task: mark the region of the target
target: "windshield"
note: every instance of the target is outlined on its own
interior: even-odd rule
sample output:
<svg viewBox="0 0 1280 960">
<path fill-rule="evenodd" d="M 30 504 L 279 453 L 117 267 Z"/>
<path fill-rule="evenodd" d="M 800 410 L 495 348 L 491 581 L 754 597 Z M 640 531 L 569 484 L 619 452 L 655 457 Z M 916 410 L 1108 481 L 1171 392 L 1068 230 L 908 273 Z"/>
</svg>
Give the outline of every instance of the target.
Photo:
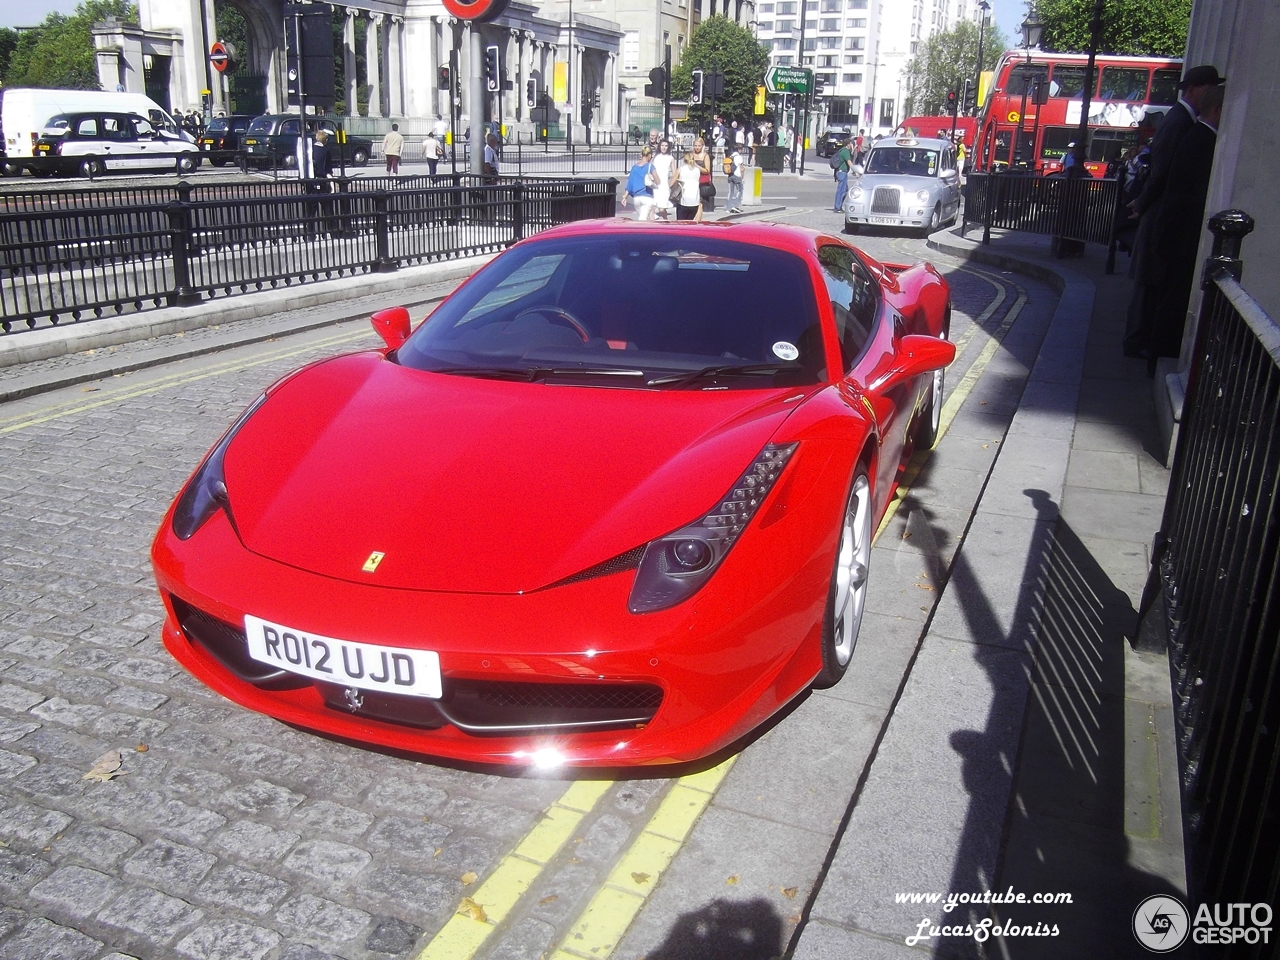
<svg viewBox="0 0 1280 960">
<path fill-rule="evenodd" d="M 913 176 L 936 176 L 938 169 L 938 151 L 918 148 L 894 147 L 875 148 L 869 154 L 865 168 L 865 173 Z"/>
<path fill-rule="evenodd" d="M 272 118 L 264 116 L 253 120 L 248 128 L 248 132 L 253 133 L 270 134 L 272 127 Z"/>
<path fill-rule="evenodd" d="M 215 118 L 208 124 L 207 131 L 212 132 L 225 131 L 228 127 L 228 120 L 225 118 Z"/>
<path fill-rule="evenodd" d="M 42 130 L 42 134 L 49 136 L 61 136 L 65 134 L 69 128 L 71 120 L 69 116 L 65 115 L 56 115 L 47 121 Z"/>
<path fill-rule="evenodd" d="M 396 359 L 413 368 L 471 375 L 526 379 L 570 377 L 575 381 L 639 387 L 754 388 L 819 382 L 826 367 L 816 303 L 806 263 L 797 256 L 771 249 L 673 230 L 662 233 L 631 233 L 548 240 L 513 248 L 440 307 L 400 350 Z"/>
</svg>

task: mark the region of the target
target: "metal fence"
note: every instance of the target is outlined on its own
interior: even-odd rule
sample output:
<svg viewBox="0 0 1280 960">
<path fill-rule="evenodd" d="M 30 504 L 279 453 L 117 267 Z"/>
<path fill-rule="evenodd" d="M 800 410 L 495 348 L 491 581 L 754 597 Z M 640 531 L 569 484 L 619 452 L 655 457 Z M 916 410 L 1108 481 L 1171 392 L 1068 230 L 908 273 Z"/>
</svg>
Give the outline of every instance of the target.
<svg viewBox="0 0 1280 960">
<path fill-rule="evenodd" d="M 615 215 L 617 180 L 527 180 L 462 176 L 444 178 L 386 178 L 238 185 L 225 196 L 220 186 L 124 189 L 116 195 L 93 190 L 93 205 L 82 205 L 70 190 L 28 202 L 24 212 L 0 212 L 0 326 L 6 332 L 162 305 L 190 304 L 209 297 L 362 272 L 395 270 L 398 266 L 498 251 L 534 232 L 559 223 Z"/>
<path fill-rule="evenodd" d="M 1186 398 L 1155 561 L 1143 600 L 1142 634 L 1167 644 L 1171 663 L 1191 902 L 1275 904 L 1280 896 L 1280 328 L 1241 287 L 1240 243 L 1254 223 L 1241 211 L 1225 211 L 1210 220 L 1216 243 L 1205 270 L 1204 295 Z M 1274 944 L 1237 942 L 1230 956 L 1273 957 Z"/>
<path fill-rule="evenodd" d="M 1064 255 L 1068 245 L 1062 241 L 1100 244 L 1108 247 L 1107 273 L 1114 271 L 1116 228 L 1120 211 L 1121 181 L 1114 179 L 1043 177 L 1009 173 L 974 173 L 967 174 L 962 235 L 974 224 L 983 225 L 983 243 L 989 243 L 991 228 L 1002 228 L 1053 236 L 1057 252 Z"/>
</svg>

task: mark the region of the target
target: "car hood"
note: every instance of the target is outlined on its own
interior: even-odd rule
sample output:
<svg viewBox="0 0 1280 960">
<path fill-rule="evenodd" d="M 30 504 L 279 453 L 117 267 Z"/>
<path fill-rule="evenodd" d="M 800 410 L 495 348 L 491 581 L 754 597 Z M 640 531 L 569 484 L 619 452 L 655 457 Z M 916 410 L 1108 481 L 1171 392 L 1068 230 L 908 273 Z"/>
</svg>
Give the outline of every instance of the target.
<svg viewBox="0 0 1280 960">
<path fill-rule="evenodd" d="M 490 593 L 526 592 L 551 584 L 678 528 L 714 506 L 798 403 L 799 388 L 725 391 L 616 389 L 490 380 L 410 370 L 372 353 L 336 359 L 305 370 L 277 389 L 236 435 L 224 460 L 234 525 L 248 550 L 324 576 L 406 589 Z M 372 573 L 363 569 L 374 552 L 385 555 Z"/>
</svg>

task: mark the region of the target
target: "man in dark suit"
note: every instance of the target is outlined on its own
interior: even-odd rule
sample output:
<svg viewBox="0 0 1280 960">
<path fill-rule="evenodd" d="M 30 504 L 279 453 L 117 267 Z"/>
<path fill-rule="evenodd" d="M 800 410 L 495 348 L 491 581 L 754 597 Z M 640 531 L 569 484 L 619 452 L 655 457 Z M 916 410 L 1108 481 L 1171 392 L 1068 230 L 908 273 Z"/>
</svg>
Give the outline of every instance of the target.
<svg viewBox="0 0 1280 960">
<path fill-rule="evenodd" d="M 1150 146 L 1151 168 L 1141 194 L 1129 204 L 1132 218 L 1141 218 L 1130 263 L 1130 274 L 1136 280 L 1129 308 L 1124 347 L 1125 356 L 1151 356 L 1151 332 L 1164 278 L 1161 259 L 1154 255 L 1153 246 L 1160 207 L 1173 158 L 1182 139 L 1195 123 L 1200 101 L 1207 91 L 1222 84 L 1224 80 L 1211 64 L 1188 69 L 1179 85 L 1181 91 L 1177 102 L 1165 115 Z"/>
<path fill-rule="evenodd" d="M 1197 255 L 1203 224 L 1218 126 L 1224 98 L 1223 87 L 1209 88 L 1201 99 L 1200 116 L 1180 142 L 1170 167 L 1155 233 L 1154 254 L 1161 263 L 1165 279 L 1154 316 L 1148 373 L 1154 373 L 1156 358 L 1162 356 L 1177 357 L 1180 353 L 1187 308 L 1197 269 Z"/>
</svg>

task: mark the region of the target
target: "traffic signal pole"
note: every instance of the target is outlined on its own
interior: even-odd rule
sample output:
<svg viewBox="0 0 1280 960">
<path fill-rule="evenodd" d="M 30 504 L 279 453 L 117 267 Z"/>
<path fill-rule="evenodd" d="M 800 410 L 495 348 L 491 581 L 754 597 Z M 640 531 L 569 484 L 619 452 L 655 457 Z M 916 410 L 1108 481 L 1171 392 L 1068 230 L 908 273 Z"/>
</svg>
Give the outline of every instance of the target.
<svg viewBox="0 0 1280 960">
<path fill-rule="evenodd" d="M 487 99 L 484 72 L 482 68 L 484 61 L 484 46 L 478 24 L 472 23 L 470 28 L 471 46 L 471 64 L 470 91 L 471 113 L 470 160 L 469 169 L 472 174 L 483 174 L 483 167 L 486 117 L 484 115 Z"/>
<path fill-rule="evenodd" d="M 664 80 L 663 103 L 663 129 L 662 138 L 667 139 L 670 134 L 670 113 L 671 91 L 671 68 L 670 51 L 668 46 L 664 59 Z"/>
</svg>

